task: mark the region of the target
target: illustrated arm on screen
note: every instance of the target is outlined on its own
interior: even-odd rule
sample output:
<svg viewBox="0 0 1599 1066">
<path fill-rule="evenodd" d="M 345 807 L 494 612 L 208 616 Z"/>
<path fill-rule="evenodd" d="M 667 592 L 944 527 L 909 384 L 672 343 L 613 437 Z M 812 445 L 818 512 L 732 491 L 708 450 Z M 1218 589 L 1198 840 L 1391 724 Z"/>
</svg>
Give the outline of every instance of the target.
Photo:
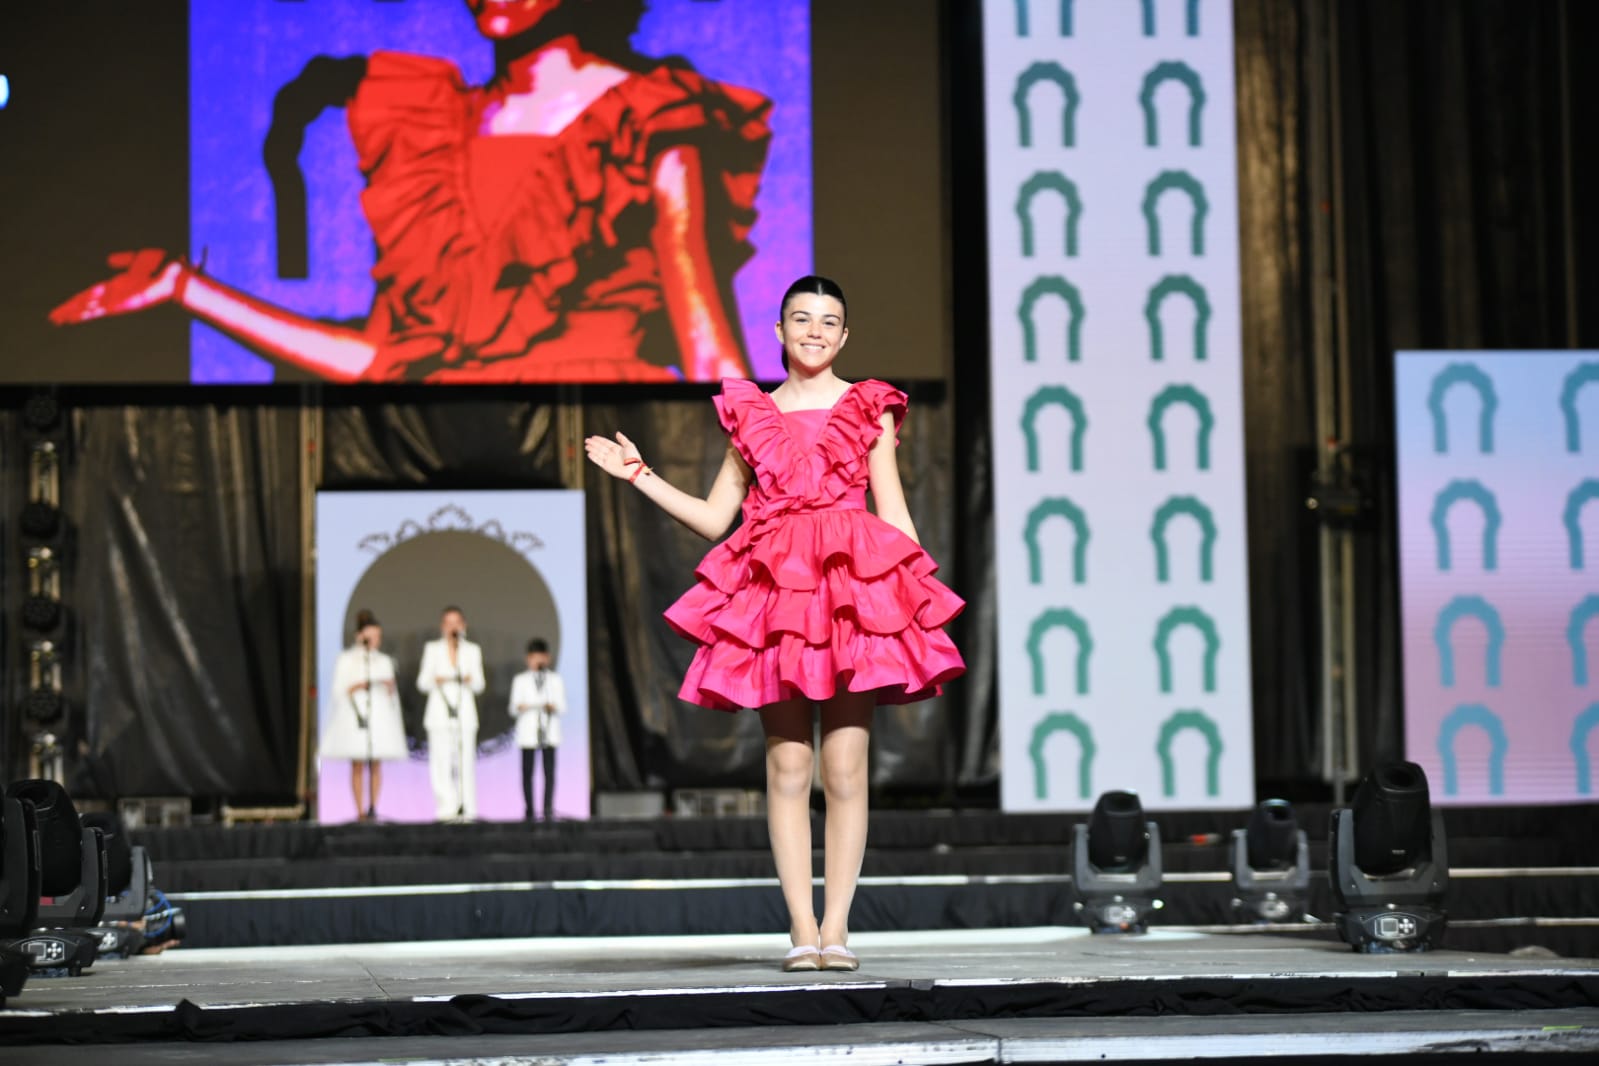
<svg viewBox="0 0 1599 1066">
<path fill-rule="evenodd" d="M 682 359 L 686 379 L 712 382 L 725 377 L 749 377 L 749 370 L 724 302 L 724 292 L 712 263 L 706 233 L 706 199 L 703 168 L 698 148 L 678 145 L 660 154 L 651 173 L 651 191 L 656 220 L 650 235 L 659 268 L 669 318 Z"/>
<path fill-rule="evenodd" d="M 873 445 L 868 455 L 869 484 L 877 516 L 919 544 L 919 539 L 907 506 L 897 466 L 895 447 L 897 434 L 893 414 L 885 412 L 881 418 L 883 433 Z"/>
<path fill-rule="evenodd" d="M 731 526 L 753 479 L 753 473 L 743 459 L 730 444 L 707 498 L 699 498 L 674 487 L 652 471 L 636 477 L 634 484 L 642 493 L 675 520 L 703 538 L 713 541 L 723 536 Z M 619 431 L 614 438 L 591 436 L 585 439 L 585 449 L 590 460 L 613 477 L 624 479 L 632 478 L 638 469 L 639 452 L 635 444 Z"/>
<path fill-rule="evenodd" d="M 159 249 L 144 249 L 134 252 L 117 252 L 107 262 L 118 273 L 70 298 L 49 313 L 56 325 L 68 325 L 172 303 L 261 355 L 309 371 L 332 381 L 356 381 L 373 361 L 377 346 L 361 333 L 289 311 L 217 281 Z"/>
</svg>

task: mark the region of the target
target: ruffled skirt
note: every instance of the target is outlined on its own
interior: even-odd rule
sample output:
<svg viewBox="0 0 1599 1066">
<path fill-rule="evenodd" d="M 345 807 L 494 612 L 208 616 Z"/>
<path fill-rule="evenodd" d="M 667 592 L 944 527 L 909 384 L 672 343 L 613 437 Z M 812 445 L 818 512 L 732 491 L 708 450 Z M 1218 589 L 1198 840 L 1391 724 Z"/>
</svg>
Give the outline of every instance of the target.
<svg viewBox="0 0 1599 1066">
<path fill-rule="evenodd" d="M 664 613 L 676 632 L 700 644 L 678 695 L 685 700 L 709 708 L 733 711 L 799 697 L 821 702 L 841 691 L 874 692 L 878 704 L 912 703 L 938 695 L 943 684 L 964 672 L 964 662 L 942 626 L 960 612 L 965 603 L 933 576 L 937 565 L 913 540 L 865 510 L 839 509 L 787 514 L 741 530 L 709 553 L 696 571 L 698 582 Z"/>
</svg>

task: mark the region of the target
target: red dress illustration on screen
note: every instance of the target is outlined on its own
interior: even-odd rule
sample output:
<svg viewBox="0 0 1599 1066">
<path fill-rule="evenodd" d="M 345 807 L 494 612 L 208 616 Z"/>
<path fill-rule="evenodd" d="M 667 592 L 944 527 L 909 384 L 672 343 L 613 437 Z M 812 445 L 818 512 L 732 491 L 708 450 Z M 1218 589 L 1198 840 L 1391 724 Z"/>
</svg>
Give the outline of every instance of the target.
<svg viewBox="0 0 1599 1066">
<path fill-rule="evenodd" d="M 394 53 L 373 54 L 345 107 L 366 184 L 361 203 L 377 244 L 374 300 L 364 327 L 352 328 L 303 316 L 240 291 L 157 249 L 118 253 L 109 260 L 121 273 L 74 296 L 51 312 L 60 325 L 172 303 L 274 361 L 335 381 L 503 382 L 712 380 L 749 374 L 732 306 L 731 275 L 751 254 L 748 238 L 768 142 L 770 101 L 753 91 L 716 83 L 681 65 L 608 59 L 581 29 L 628 4 L 516 4 L 469 0 L 480 31 L 495 41 L 497 74 L 488 86 L 469 86 L 449 60 Z"/>
</svg>

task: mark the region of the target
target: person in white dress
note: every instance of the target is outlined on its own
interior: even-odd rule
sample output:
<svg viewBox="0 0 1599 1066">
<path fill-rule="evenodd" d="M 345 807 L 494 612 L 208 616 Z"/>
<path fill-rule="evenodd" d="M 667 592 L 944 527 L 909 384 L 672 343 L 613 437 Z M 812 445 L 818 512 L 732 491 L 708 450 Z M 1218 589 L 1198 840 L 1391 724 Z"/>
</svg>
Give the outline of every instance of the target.
<svg viewBox="0 0 1599 1066">
<path fill-rule="evenodd" d="M 527 644 L 527 670 L 514 677 L 508 708 L 516 724 L 516 738 L 521 754 L 525 820 L 534 821 L 533 783 L 536 761 L 542 761 L 544 778 L 543 799 L 544 820 L 551 821 L 556 816 L 554 807 L 556 752 L 561 740 L 561 717 L 566 710 L 566 697 L 563 679 L 551 667 L 551 658 L 547 642 L 536 637 Z"/>
<path fill-rule="evenodd" d="M 437 820 L 471 820 L 476 818 L 477 802 L 475 779 L 478 718 L 475 697 L 486 689 L 481 647 L 466 639 L 466 621 L 460 608 L 451 606 L 442 611 L 439 639 L 425 643 L 416 686 L 427 697 L 423 724 L 428 736 L 430 772 Z"/>
<path fill-rule="evenodd" d="M 333 707 L 319 746 L 319 758 L 351 761 L 351 788 L 360 821 L 375 820 L 382 780 L 381 762 L 407 758 L 407 746 L 398 694 L 394 661 L 380 650 L 383 629 L 370 611 L 363 609 L 357 613 L 355 643 L 341 652 L 336 661 L 330 698 Z"/>
</svg>

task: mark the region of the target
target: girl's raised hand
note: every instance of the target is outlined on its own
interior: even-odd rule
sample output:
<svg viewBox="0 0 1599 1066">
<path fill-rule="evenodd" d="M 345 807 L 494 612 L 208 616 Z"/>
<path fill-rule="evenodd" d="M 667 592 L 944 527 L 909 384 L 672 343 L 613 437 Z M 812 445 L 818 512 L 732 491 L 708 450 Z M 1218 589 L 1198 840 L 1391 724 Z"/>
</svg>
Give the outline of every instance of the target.
<svg viewBox="0 0 1599 1066">
<path fill-rule="evenodd" d="M 629 460 L 641 461 L 640 453 L 636 445 L 618 430 L 613 439 L 597 435 L 586 438 L 584 444 L 588 458 L 612 477 L 625 479 L 631 476 L 637 468 L 638 462 L 629 462 Z"/>
<path fill-rule="evenodd" d="M 55 325 L 67 325 L 109 316 L 129 313 L 172 300 L 184 263 L 159 249 L 117 252 L 109 257 L 108 264 L 116 272 L 111 277 L 76 294 L 52 310 L 48 316 Z"/>
</svg>

